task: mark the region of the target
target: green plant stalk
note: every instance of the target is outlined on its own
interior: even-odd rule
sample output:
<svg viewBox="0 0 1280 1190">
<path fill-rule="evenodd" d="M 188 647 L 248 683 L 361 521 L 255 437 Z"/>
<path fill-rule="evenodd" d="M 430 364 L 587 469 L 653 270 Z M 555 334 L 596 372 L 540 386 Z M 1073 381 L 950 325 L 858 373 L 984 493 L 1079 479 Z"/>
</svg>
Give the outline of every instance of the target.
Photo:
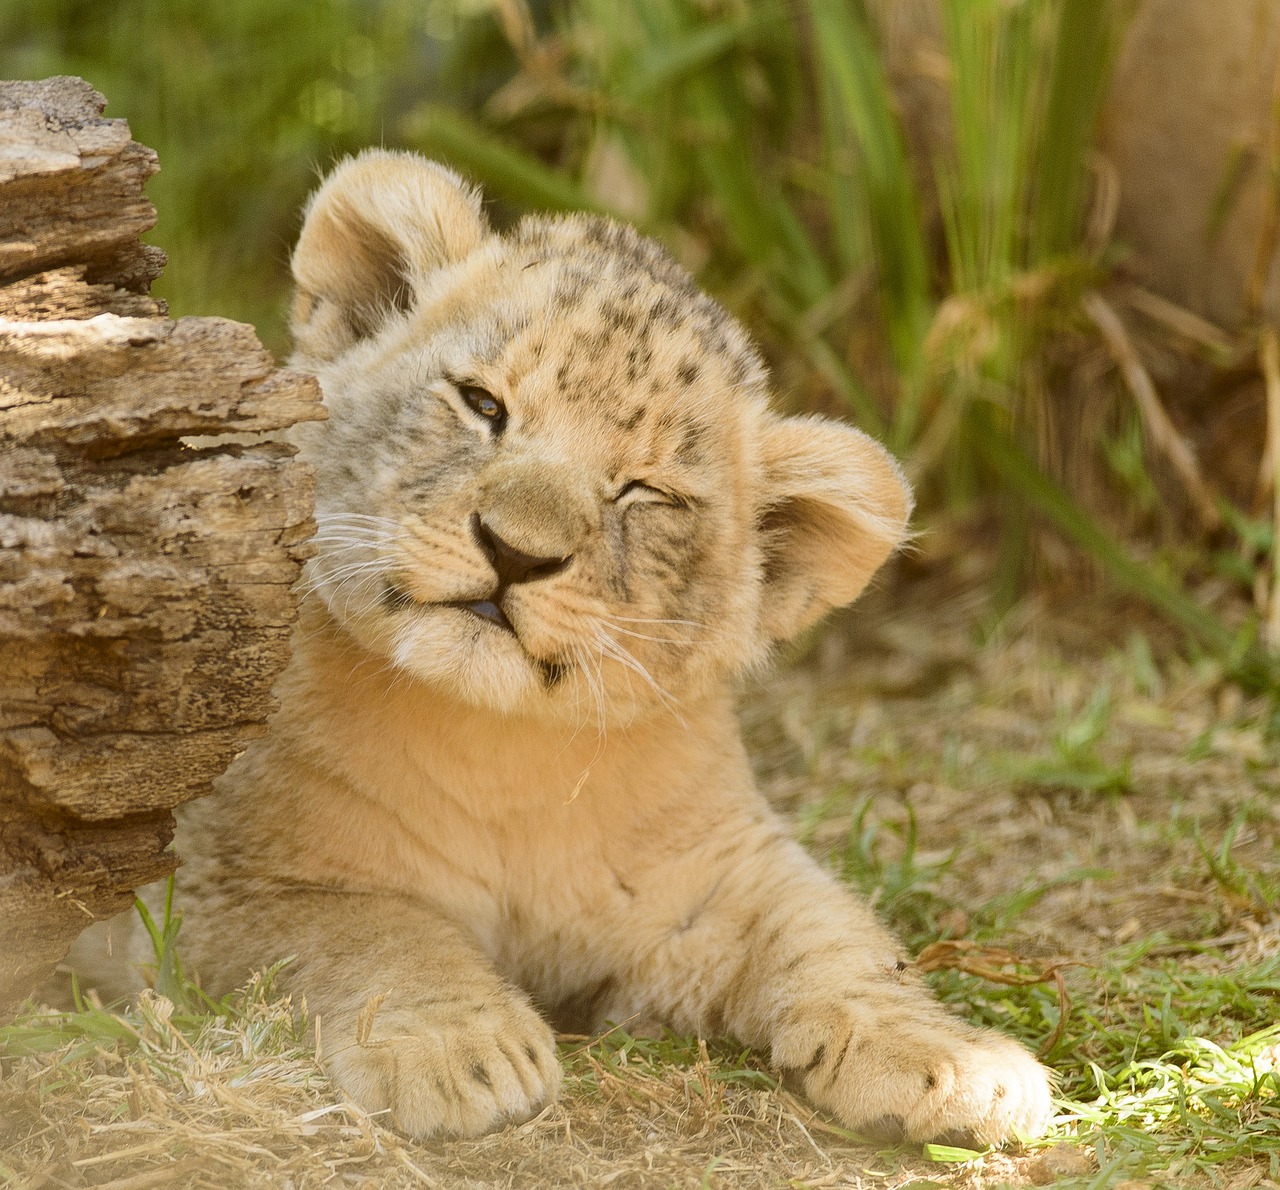
<svg viewBox="0 0 1280 1190">
<path fill-rule="evenodd" d="M 1048 0 L 1011 6 L 992 0 L 943 0 L 942 13 L 951 66 L 954 158 L 939 165 L 939 187 L 954 291 L 973 298 L 974 319 L 985 319 L 990 341 L 971 382 L 989 382 L 1010 395 L 1035 390 L 1036 346 L 1049 328 L 1044 319 L 1027 318 L 1019 306 L 991 301 L 1019 274 L 1080 253 L 1086 177 L 1084 169 L 1120 26 L 1111 5 L 1093 0 Z M 1099 561 L 1114 581 L 1144 598 L 1222 660 L 1248 685 L 1274 684 L 1277 668 L 1183 590 L 1136 560 L 1034 464 L 989 408 L 967 400 L 973 442 L 1006 489 L 1039 509 L 1082 550 Z M 1023 548 L 1016 518 L 1009 521 L 1008 557 L 1016 557 Z M 1015 425 L 1035 410 L 1024 405 L 1011 414 Z"/>
<path fill-rule="evenodd" d="M 699 70 L 708 66 L 756 34 L 758 27 L 757 20 L 740 18 L 698 30 L 675 44 L 663 47 L 646 56 L 636 71 L 631 90 L 634 97 L 646 96 L 661 88 L 673 85 Z"/>
<path fill-rule="evenodd" d="M 172 904 L 175 878 L 171 874 L 167 883 L 162 921 L 157 924 L 143 899 L 135 896 L 135 907 L 152 943 L 156 964 L 155 988 L 158 993 L 168 998 L 176 1005 L 185 1006 L 185 982 L 181 962 L 176 947 L 176 941 L 181 925 L 181 915 L 174 915 Z"/>
<path fill-rule="evenodd" d="M 696 157 L 709 193 L 719 205 L 741 251 L 766 280 L 778 288 L 800 312 L 816 305 L 830 292 L 831 284 L 821 257 L 804 226 L 776 184 L 765 176 L 749 147 L 736 138 L 733 129 L 750 120 L 750 114 L 733 93 L 732 72 L 721 68 L 718 76 L 700 76 L 690 81 L 687 94 L 691 115 L 699 126 L 711 131 Z"/>
<path fill-rule="evenodd" d="M 1220 619 L 1175 584 L 1169 582 L 1135 559 L 1028 458 L 1024 451 L 986 414 L 974 413 L 983 423 L 982 432 L 975 436 L 984 459 L 1009 487 L 1027 499 L 1083 551 L 1096 559 L 1120 586 L 1128 588 L 1183 628 L 1213 654 L 1226 663 L 1237 679 L 1254 690 L 1280 689 L 1280 662 L 1255 646 L 1242 647 L 1238 638 Z"/>
<path fill-rule="evenodd" d="M 1032 265 L 1078 248 L 1084 213 L 1087 175 L 1085 171 L 1122 27 L 1115 4 L 1107 0 L 1061 0 L 1051 78 L 1036 167 L 1031 253 Z"/>
<path fill-rule="evenodd" d="M 917 437 L 922 409 L 925 339 L 933 316 L 925 226 L 911 163 L 867 15 L 861 5 L 829 0 L 809 0 L 808 11 L 813 33 L 824 139 L 830 159 L 838 160 L 837 151 L 848 140 L 857 148 L 856 175 L 848 180 L 849 194 L 840 189 L 841 178 L 832 179 L 837 192 L 829 201 L 828 219 L 836 225 L 852 216 L 853 195 L 879 268 L 885 319 L 892 353 L 902 381 L 901 397 L 890 432 L 895 449 L 903 450 Z M 849 270 L 859 263 L 845 247 L 843 265 Z"/>
<path fill-rule="evenodd" d="M 948 245 L 954 290 L 961 293 L 978 293 L 1003 287 L 1021 263 L 1017 241 L 1030 169 L 1030 152 L 1035 45 L 1031 33 L 1041 5 L 1008 6 L 991 0 L 942 0 L 942 18 L 951 69 L 950 88 L 954 158 L 943 164 L 939 193 L 947 212 Z"/>
<path fill-rule="evenodd" d="M 442 156 L 507 197 L 530 207 L 543 210 L 576 210 L 607 214 L 614 214 L 561 172 L 549 168 L 527 153 L 506 144 L 481 124 L 449 108 L 433 104 L 422 104 L 412 110 L 402 121 L 400 132 L 405 142 L 426 152 Z"/>
</svg>

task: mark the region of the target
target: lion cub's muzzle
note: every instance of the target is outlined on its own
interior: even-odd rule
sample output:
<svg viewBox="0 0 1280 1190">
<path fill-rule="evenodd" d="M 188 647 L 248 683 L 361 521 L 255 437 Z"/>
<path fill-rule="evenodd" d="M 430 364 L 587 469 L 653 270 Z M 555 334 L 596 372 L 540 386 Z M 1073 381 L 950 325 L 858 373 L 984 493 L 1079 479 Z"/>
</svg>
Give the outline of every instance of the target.
<svg viewBox="0 0 1280 1190">
<path fill-rule="evenodd" d="M 470 522 L 471 532 L 477 544 L 494 569 L 497 579 L 497 588 L 487 599 L 471 601 L 455 601 L 449 605 L 472 613 L 496 625 L 514 633 L 514 629 L 502 608 L 503 598 L 510 587 L 548 577 L 563 571 L 572 560 L 572 555 L 557 557 L 533 555 L 521 551 L 502 538 L 478 513 L 473 513 Z"/>
</svg>

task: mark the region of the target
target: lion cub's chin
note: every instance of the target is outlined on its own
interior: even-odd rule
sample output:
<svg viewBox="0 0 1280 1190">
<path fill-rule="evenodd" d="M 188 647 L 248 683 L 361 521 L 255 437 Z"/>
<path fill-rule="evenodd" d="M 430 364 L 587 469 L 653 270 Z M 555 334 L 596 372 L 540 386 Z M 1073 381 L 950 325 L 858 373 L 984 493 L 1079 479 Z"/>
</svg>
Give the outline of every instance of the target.
<svg viewBox="0 0 1280 1190">
<path fill-rule="evenodd" d="M 586 727 L 625 726 L 654 713 L 675 713 L 678 707 L 672 694 L 649 684 L 642 675 L 628 674 L 620 681 L 602 673 L 596 659 L 579 647 L 559 659 L 549 647 L 545 657 L 525 646 L 517 635 L 463 610 L 445 607 L 423 607 L 412 626 L 398 625 L 395 634 L 387 632 L 385 620 L 348 617 L 329 611 L 335 625 L 370 654 L 384 658 L 405 677 L 416 679 L 456 702 L 471 708 Z"/>
</svg>

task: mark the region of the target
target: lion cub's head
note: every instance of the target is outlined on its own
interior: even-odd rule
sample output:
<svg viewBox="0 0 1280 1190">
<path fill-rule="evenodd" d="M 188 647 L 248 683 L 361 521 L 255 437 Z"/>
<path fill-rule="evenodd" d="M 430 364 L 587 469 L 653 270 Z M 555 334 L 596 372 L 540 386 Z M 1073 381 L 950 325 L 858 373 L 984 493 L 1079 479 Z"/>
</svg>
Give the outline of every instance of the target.
<svg viewBox="0 0 1280 1190">
<path fill-rule="evenodd" d="M 910 502 L 901 474 L 883 448 L 858 431 L 832 421 L 780 417 L 769 409 L 763 364 L 739 324 L 699 291 L 662 248 L 626 227 L 594 216 L 530 217 L 505 236 L 489 231 L 477 193 L 447 169 L 409 154 L 372 151 L 338 166 L 312 198 L 294 257 L 296 362 L 320 376 L 331 421 L 305 434 L 304 449 L 317 468 L 319 537 L 309 580 L 346 630 L 411 674 L 477 706 L 618 722 L 703 692 L 857 595 L 904 534 Z"/>
</svg>

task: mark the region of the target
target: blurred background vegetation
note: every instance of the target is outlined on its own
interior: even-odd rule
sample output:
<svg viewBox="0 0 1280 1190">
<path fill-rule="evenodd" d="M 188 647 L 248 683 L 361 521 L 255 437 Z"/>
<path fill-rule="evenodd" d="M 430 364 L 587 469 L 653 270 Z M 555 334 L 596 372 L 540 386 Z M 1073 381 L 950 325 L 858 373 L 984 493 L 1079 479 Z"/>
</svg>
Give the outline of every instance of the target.
<svg viewBox="0 0 1280 1190">
<path fill-rule="evenodd" d="M 1280 611 L 1274 508 L 1262 466 L 1265 426 L 1233 443 L 1235 472 L 1264 479 L 1233 487 L 1199 464 L 1144 366 L 1145 344 L 1122 303 L 1142 302 L 1159 351 L 1187 354 L 1190 375 L 1266 375 L 1280 411 L 1280 352 L 1257 318 L 1228 333 L 1127 283 L 1124 246 L 1116 241 L 1114 185 L 1094 149 L 1099 115 L 1132 5 L 1115 0 L 938 0 L 941 53 L 926 65 L 947 97 L 941 130 L 925 137 L 909 117 L 874 13 L 860 0 L 321 0 L 304 6 L 277 0 L 45 0 L 0 8 L 0 77 L 79 74 L 93 83 L 163 163 L 150 189 L 161 219 L 151 238 L 171 259 L 157 290 L 175 314 L 214 313 L 252 322 L 277 353 L 286 352 L 287 259 L 304 196 L 334 157 L 373 143 L 412 148 L 441 157 L 484 184 L 499 226 L 532 209 L 592 209 L 617 214 L 657 237 L 760 338 L 785 405 L 848 417 L 893 446 L 919 488 L 923 526 L 963 525 L 962 546 L 986 551 L 994 615 L 1046 577 L 1069 592 L 1103 583 L 1179 628 L 1174 643 L 1254 688 L 1277 690 Z"/>
</svg>

